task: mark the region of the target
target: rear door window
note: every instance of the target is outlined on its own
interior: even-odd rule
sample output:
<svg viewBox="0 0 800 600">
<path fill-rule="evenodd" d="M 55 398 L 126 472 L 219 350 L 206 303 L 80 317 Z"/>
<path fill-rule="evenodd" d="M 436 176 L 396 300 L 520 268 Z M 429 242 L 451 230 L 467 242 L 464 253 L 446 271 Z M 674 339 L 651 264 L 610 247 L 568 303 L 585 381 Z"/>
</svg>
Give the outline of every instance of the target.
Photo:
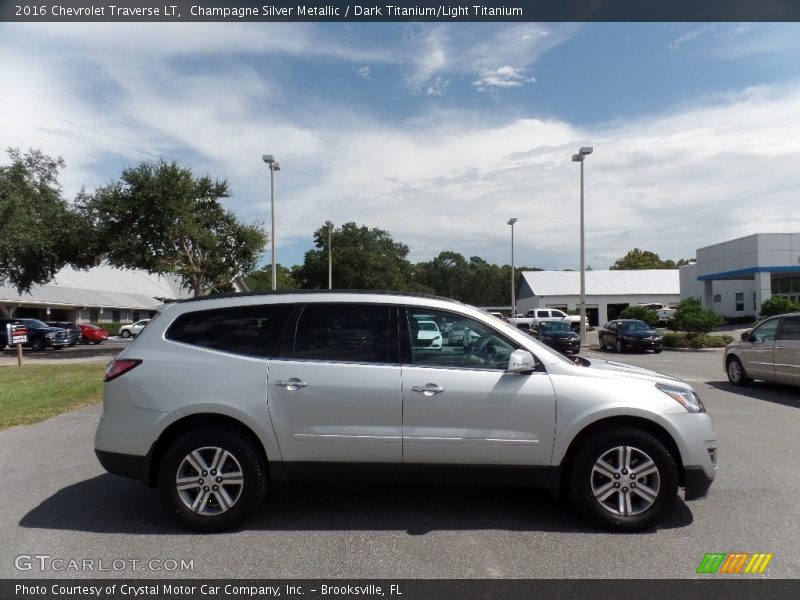
<svg viewBox="0 0 800 600">
<path fill-rule="evenodd" d="M 250 356 L 263 357 L 273 356 L 278 339 L 294 308 L 292 304 L 272 304 L 268 305 L 243 306 L 190 312 L 179 316 L 167 330 L 166 339 L 206 348 Z"/>
<path fill-rule="evenodd" d="M 282 357 L 305 360 L 368 363 L 381 363 L 398 362 L 391 357 L 398 352 L 390 353 L 390 340 L 397 338 L 391 335 L 392 314 L 393 306 L 377 304 L 313 303 L 304 306 L 297 322 L 293 348 L 286 354 L 282 353 Z"/>
</svg>

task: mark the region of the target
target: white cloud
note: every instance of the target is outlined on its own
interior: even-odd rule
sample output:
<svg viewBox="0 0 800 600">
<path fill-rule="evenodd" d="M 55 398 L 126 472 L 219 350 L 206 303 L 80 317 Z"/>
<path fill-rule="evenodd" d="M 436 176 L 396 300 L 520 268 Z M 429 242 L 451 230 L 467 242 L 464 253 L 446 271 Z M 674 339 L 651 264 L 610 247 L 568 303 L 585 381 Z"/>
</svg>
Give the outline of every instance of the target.
<svg viewBox="0 0 800 600">
<path fill-rule="evenodd" d="M 370 79 L 370 75 L 371 71 L 370 66 L 365 65 L 357 68 L 356 67 L 355 71 L 357 74 L 365 79 Z"/>
<path fill-rule="evenodd" d="M 485 91 L 489 88 L 498 88 L 517 87 L 529 83 L 535 82 L 535 78 L 531 77 L 526 77 L 522 71 L 509 66 L 504 66 L 493 70 L 481 73 L 479 78 L 472 83 L 480 91 Z"/>
</svg>

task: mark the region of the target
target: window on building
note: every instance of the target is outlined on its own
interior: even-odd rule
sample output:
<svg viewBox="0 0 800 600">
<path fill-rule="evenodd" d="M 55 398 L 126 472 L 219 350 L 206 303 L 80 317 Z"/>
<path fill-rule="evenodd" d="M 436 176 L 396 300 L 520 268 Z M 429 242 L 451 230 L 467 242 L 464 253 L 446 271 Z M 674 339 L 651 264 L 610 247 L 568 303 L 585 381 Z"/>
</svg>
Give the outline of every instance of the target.
<svg viewBox="0 0 800 600">
<path fill-rule="evenodd" d="M 734 309 L 738 312 L 744 312 L 744 292 L 737 292 L 735 295 L 736 308 Z"/>
<path fill-rule="evenodd" d="M 754 313 L 757 309 L 756 298 L 756 292 L 754 292 L 752 293 L 753 297 L 753 309 Z"/>
<path fill-rule="evenodd" d="M 121 311 L 117 310 L 113 311 L 112 312 L 112 321 L 118 324 L 121 320 Z"/>
<path fill-rule="evenodd" d="M 722 295 L 720 294 L 714 294 L 713 298 L 713 302 L 716 303 L 721 303 L 722 301 Z"/>
</svg>

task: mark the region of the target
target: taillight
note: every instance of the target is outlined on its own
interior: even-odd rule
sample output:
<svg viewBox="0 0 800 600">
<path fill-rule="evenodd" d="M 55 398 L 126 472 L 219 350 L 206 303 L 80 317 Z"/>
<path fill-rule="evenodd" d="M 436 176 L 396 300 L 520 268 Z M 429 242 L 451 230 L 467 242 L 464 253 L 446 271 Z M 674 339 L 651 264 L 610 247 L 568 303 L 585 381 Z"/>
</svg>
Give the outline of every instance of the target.
<svg viewBox="0 0 800 600">
<path fill-rule="evenodd" d="M 142 363 L 142 360 L 138 359 L 114 359 L 107 366 L 104 376 L 104 382 L 108 382 L 122 375 Z"/>
</svg>

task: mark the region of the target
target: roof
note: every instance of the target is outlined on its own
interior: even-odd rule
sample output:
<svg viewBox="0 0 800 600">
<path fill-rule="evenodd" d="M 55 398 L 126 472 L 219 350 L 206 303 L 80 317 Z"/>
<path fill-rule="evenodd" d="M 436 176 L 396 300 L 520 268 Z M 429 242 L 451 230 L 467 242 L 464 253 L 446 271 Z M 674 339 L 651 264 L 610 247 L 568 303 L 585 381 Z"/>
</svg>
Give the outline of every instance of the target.
<svg viewBox="0 0 800 600">
<path fill-rule="evenodd" d="M 85 271 L 66 267 L 57 273 L 52 282 L 32 287 L 30 293 L 19 294 L 15 288 L 7 284 L 0 286 L 0 303 L 15 303 L 93 307 L 151 309 L 162 304 L 166 300 L 176 300 L 190 297 L 190 291 L 182 287 L 178 279 L 173 276 L 159 276 L 139 270 L 119 269 L 106 265 L 101 265 Z"/>
<path fill-rule="evenodd" d="M 680 295 L 679 269 L 665 269 L 663 270 L 599 270 L 585 271 L 586 295 L 599 296 L 642 295 Z M 536 296 L 576 296 L 580 294 L 580 273 L 576 271 L 527 271 L 522 273 L 522 277 Z"/>
</svg>

